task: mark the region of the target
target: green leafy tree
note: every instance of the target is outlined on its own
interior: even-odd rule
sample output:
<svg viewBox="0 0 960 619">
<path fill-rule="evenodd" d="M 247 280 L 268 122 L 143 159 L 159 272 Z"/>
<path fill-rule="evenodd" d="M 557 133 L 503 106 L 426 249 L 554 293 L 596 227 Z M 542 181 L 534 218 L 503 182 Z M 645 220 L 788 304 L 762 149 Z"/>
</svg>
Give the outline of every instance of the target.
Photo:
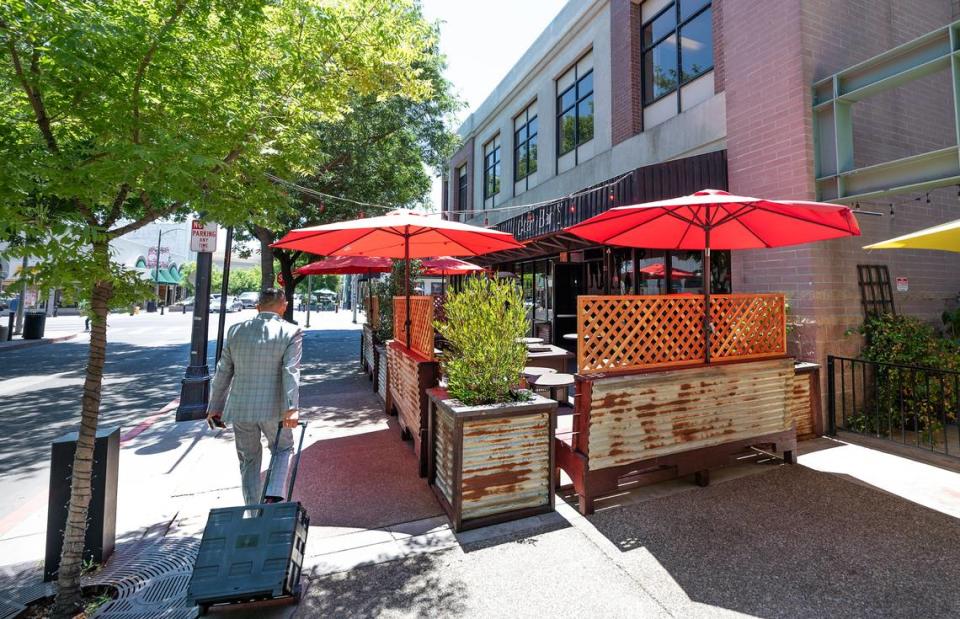
<svg viewBox="0 0 960 619">
<path fill-rule="evenodd" d="M 391 272 L 387 278 L 374 282 L 373 294 L 377 296 L 379 312 L 379 321 L 374 336 L 377 343 L 384 343 L 393 338 L 393 298 L 405 295 L 406 287 L 404 283 L 407 272 L 404 260 L 394 260 Z M 423 269 L 421 260 L 411 260 L 409 270 L 409 289 L 412 296 L 418 278 L 422 275 Z"/>
<path fill-rule="evenodd" d="M 289 206 L 289 199 L 265 174 L 299 178 L 312 173 L 323 152 L 315 126 L 336 120 L 349 110 L 353 96 L 428 98 L 433 87 L 416 66 L 435 38 L 413 0 L 103 0 L 6 0 L 0 8 L 0 235 L 23 233 L 51 240 L 25 248 L 43 263 L 36 276 L 43 286 L 82 285 L 90 304 L 91 338 L 81 406 L 81 419 L 54 616 L 69 617 L 79 609 L 81 560 L 90 489 L 90 477 L 106 350 L 106 318 L 109 304 L 137 289 L 133 274 L 111 260 L 108 242 L 159 218 L 190 216 L 191 211 L 224 225 L 271 220 L 271 213 Z"/>
<path fill-rule="evenodd" d="M 429 96 L 416 98 L 404 95 L 389 97 L 351 92 L 351 110 L 340 118 L 314 124 L 310 138 L 316 141 L 322 154 L 311 169 L 296 179 L 297 185 L 329 195 L 349 197 L 355 201 L 415 208 L 424 204 L 432 185 L 429 169 L 440 170 L 454 146 L 455 137 L 450 128 L 452 114 L 460 107 L 442 73 L 446 63 L 433 39 L 425 45 L 415 66 L 422 79 L 431 85 Z M 238 236 L 245 240 L 258 239 L 260 246 L 263 286 L 274 285 L 275 273 L 267 267 L 277 261 L 289 302 L 288 318 L 292 318 L 292 296 L 304 277 L 294 274 L 295 268 L 318 258 L 301 252 L 269 248 L 271 244 L 291 229 L 369 216 L 383 215 L 385 211 L 338 200 L 327 199 L 289 187 L 291 200 L 287 209 L 256 221 Z"/>
</svg>

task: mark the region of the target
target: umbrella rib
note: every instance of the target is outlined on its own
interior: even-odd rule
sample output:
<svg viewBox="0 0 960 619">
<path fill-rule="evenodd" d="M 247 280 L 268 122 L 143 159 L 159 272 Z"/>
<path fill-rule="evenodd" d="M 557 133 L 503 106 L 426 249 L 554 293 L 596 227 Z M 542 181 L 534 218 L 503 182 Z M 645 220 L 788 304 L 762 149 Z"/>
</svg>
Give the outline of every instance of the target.
<svg viewBox="0 0 960 619">
<path fill-rule="evenodd" d="M 642 224 L 640 225 L 646 225 L 662 217 L 671 216 L 685 222 L 692 223 L 689 219 L 683 217 L 666 208 L 664 208 L 661 213 L 658 214 Z M 636 229 L 636 225 L 635 227 L 625 230 L 604 238 L 601 242 L 608 243 L 615 243 L 616 237 Z M 610 218 L 598 223 L 605 223 L 614 218 Z"/>
<path fill-rule="evenodd" d="M 450 237 L 442 230 L 438 228 L 433 229 L 440 235 L 464 249 L 472 253 L 472 255 L 477 255 L 472 248 L 468 247 L 464 242 L 458 241 Z"/>
<path fill-rule="evenodd" d="M 767 248 L 772 248 L 773 246 L 767 242 L 762 238 L 755 232 L 754 232 L 742 219 L 738 218 L 734 220 L 743 227 L 753 236 L 759 241 Z"/>
<path fill-rule="evenodd" d="M 727 223 L 732 220 L 738 220 L 746 212 L 756 210 L 755 206 L 739 203 L 740 208 L 731 212 L 728 211 L 724 217 L 719 220 L 713 227 L 718 227 Z"/>
<path fill-rule="evenodd" d="M 353 243 L 355 243 L 372 234 L 378 230 L 376 229 L 370 229 L 359 236 L 339 246 L 331 252 L 326 255 L 331 255 L 345 247 Z"/>
</svg>

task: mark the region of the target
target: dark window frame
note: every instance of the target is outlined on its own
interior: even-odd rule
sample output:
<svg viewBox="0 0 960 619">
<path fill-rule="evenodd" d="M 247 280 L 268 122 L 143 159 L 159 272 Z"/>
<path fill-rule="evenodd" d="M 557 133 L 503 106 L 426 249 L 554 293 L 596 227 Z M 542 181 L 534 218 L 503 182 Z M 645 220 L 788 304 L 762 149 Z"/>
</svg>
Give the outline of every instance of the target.
<svg viewBox="0 0 960 619">
<path fill-rule="evenodd" d="M 465 163 L 456 168 L 457 176 L 457 197 L 456 210 L 467 210 L 468 197 L 469 193 L 469 176 L 467 172 L 467 164 Z"/>
<path fill-rule="evenodd" d="M 530 150 L 531 142 L 534 146 L 538 145 L 539 124 L 537 112 L 530 116 L 531 109 L 536 105 L 532 103 L 513 119 L 514 128 L 513 132 L 514 140 L 513 157 L 514 185 L 521 180 L 525 181 L 524 191 L 529 189 L 529 176 L 537 171 L 539 166 L 537 155 L 531 156 Z M 526 163 L 526 172 L 520 177 L 520 149 L 525 146 L 527 151 L 523 159 Z M 519 131 L 525 131 L 525 136 L 523 140 L 517 140 Z M 536 130 L 531 133 L 530 124 L 536 122 Z M 524 120 L 518 129 L 517 122 L 522 116 Z M 531 171 L 531 162 L 535 168 Z"/>
<path fill-rule="evenodd" d="M 490 186 L 490 180 L 492 177 L 495 183 L 501 180 L 501 174 L 498 174 L 498 169 L 501 165 L 501 143 L 497 143 L 500 136 L 499 133 L 495 135 L 483 145 L 483 192 L 484 208 L 486 208 L 486 200 L 493 198 L 500 193 L 501 184 L 497 188 L 496 192 L 488 193 Z M 488 146 L 494 145 L 492 151 L 487 152 Z M 492 160 L 488 160 L 492 155 Z"/>
<path fill-rule="evenodd" d="M 588 100 L 593 101 L 595 90 L 592 78 L 594 73 L 594 68 L 590 68 L 581 76 L 579 72 L 579 59 L 561 78 L 572 71 L 574 79 L 572 85 L 557 93 L 556 100 L 557 104 L 556 123 L 556 155 L 558 159 L 574 151 L 575 166 L 579 163 L 578 148 L 595 138 L 595 122 L 593 131 L 588 139 L 581 141 L 580 130 L 580 105 Z M 574 124 L 574 142 L 572 147 L 566 151 L 562 151 L 563 138 L 562 118 L 571 111 L 573 112 Z M 579 93 L 580 82 L 589 77 L 591 78 L 591 87 L 588 93 L 583 94 Z M 564 107 L 561 100 L 572 90 L 574 91 L 573 103 Z M 594 119 L 596 113 L 594 107 Z"/>
<path fill-rule="evenodd" d="M 641 24 L 639 33 L 640 41 L 639 63 L 641 74 L 641 101 L 643 107 L 647 107 L 674 93 L 677 95 L 677 110 L 679 114 L 682 110 L 681 91 L 684 86 L 708 73 L 714 69 L 713 50 L 711 50 L 711 64 L 696 74 L 684 80 L 682 65 L 682 49 L 680 33 L 683 27 L 713 8 L 713 1 L 708 2 L 686 18 L 681 20 L 680 4 L 681 0 L 674 0 L 647 20 Z M 646 82 L 644 72 L 644 58 L 646 54 L 672 36 L 676 37 L 676 59 L 677 81 L 675 87 L 647 101 Z M 674 11 L 675 26 L 671 31 L 646 46 L 643 41 L 643 32 L 645 28 L 668 11 Z"/>
</svg>

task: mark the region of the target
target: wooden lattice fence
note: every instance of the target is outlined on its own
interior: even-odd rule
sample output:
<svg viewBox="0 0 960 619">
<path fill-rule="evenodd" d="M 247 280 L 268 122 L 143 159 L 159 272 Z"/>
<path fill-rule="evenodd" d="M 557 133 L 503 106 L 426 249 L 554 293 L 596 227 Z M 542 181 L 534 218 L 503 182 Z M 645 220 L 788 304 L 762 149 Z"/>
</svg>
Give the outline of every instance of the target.
<svg viewBox="0 0 960 619">
<path fill-rule="evenodd" d="M 410 314 L 411 326 L 410 348 L 427 360 L 434 360 L 434 301 L 432 296 L 410 296 Z M 406 297 L 396 296 L 393 301 L 394 340 L 406 346 L 407 338 L 405 326 L 406 312 L 405 307 Z"/>
<path fill-rule="evenodd" d="M 578 372 L 589 373 L 699 364 L 703 362 L 705 355 L 705 341 L 703 332 L 704 300 L 702 296 L 680 295 L 618 295 L 614 296 L 578 296 Z M 784 295 L 765 295 L 712 295 L 711 300 L 711 316 L 715 329 L 711 342 L 711 357 L 716 360 L 753 359 L 781 356 L 786 354 Z"/>
</svg>

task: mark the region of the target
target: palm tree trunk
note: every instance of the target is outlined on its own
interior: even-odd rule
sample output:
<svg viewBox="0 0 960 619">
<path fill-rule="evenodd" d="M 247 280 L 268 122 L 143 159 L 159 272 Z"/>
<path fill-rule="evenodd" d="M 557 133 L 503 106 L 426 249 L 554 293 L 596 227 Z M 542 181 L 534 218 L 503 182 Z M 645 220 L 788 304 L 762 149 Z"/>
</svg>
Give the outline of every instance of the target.
<svg viewBox="0 0 960 619">
<path fill-rule="evenodd" d="M 93 284 L 91 298 L 92 321 L 87 369 L 83 388 L 81 420 L 72 472 L 70 502 L 62 549 L 62 555 L 58 575 L 58 590 L 52 616 L 59 619 L 73 617 L 80 609 L 81 596 L 80 585 L 88 509 L 92 492 L 91 481 L 95 442 L 101 398 L 101 392 L 106 350 L 106 322 L 109 302 L 113 295 L 113 283 L 108 280 L 99 280 Z M 109 258 L 107 242 L 94 244 L 93 253 L 104 274 L 109 272 Z"/>
</svg>

